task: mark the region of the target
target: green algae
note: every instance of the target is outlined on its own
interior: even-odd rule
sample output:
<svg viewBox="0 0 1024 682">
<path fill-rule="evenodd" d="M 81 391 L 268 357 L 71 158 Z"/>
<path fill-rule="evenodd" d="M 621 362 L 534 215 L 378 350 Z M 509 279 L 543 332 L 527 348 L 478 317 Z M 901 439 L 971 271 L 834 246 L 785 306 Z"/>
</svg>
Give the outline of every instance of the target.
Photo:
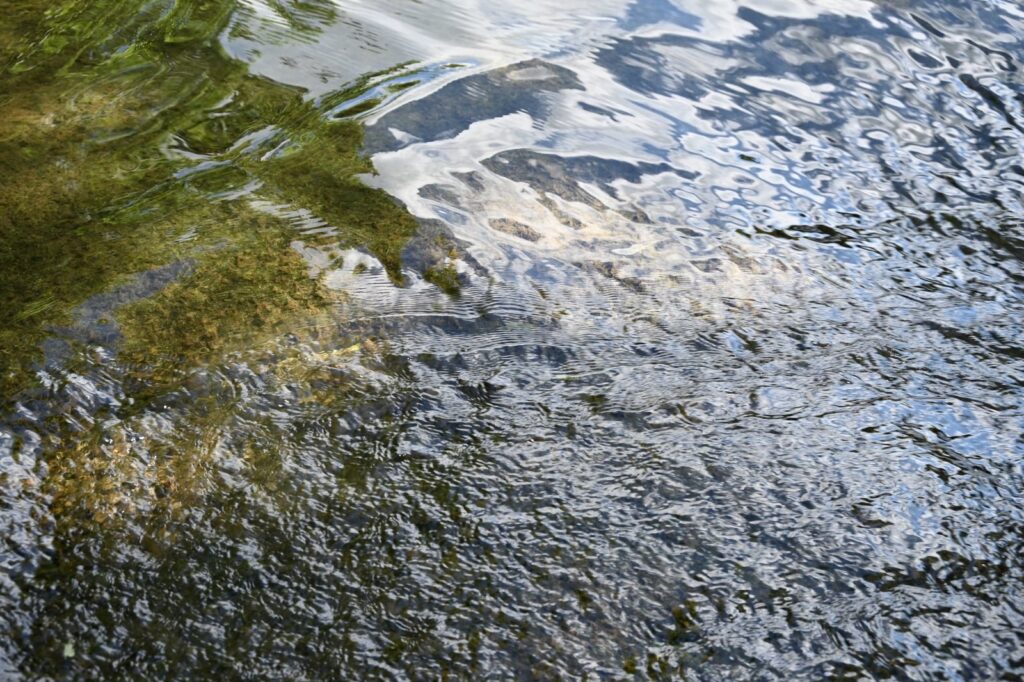
<svg viewBox="0 0 1024 682">
<path fill-rule="evenodd" d="M 244 188 L 257 187 L 258 196 L 311 212 L 338 229 L 338 246 L 362 248 L 378 258 L 394 282 L 401 283 L 401 252 L 418 227 L 416 221 L 386 193 L 363 185 L 357 177 L 374 171 L 361 153 L 362 127 L 355 119 L 332 120 L 329 114 L 342 101 L 381 102 L 367 95 L 394 74 L 409 75 L 408 65 L 360 79 L 350 87 L 311 103 L 300 90 L 251 75 L 244 64 L 226 57 L 217 41 L 238 7 L 229 0 L 157 2 L 90 2 L 70 0 L 55 5 L 19 0 L 0 24 L 0 68 L 0 230 L 0 390 L 8 397 L 31 384 L 33 371 L 41 360 L 40 344 L 58 328 L 74 323 L 74 309 L 93 296 L 123 285 L 138 273 L 181 260 L 196 263 L 185 279 L 150 298 L 126 305 L 116 315 L 123 329 L 122 353 L 132 363 L 172 358 L 187 364 L 205 361 L 258 335 L 282 329 L 288 318 L 310 314 L 331 302 L 289 245 L 297 236 L 287 221 L 252 209 Z M 327 6 L 301 3 L 312 19 L 301 23 L 307 32 L 330 18 Z M 193 173 L 197 160 L 215 168 Z M 239 142 L 254 134 L 264 139 L 248 145 Z M 217 197 L 234 192 L 242 197 L 224 202 Z"/>
<path fill-rule="evenodd" d="M 204 104 L 215 102 L 215 92 L 197 96 L 209 78 L 204 67 L 166 55 L 160 81 L 146 75 L 160 65 L 151 61 L 186 15 L 193 16 L 189 3 L 180 3 L 157 25 L 133 29 L 133 19 L 145 14 L 143 4 L 68 2 L 44 12 L 41 3 L 21 3 L 36 8 L 36 27 L 23 35 L 44 36 L 35 44 L 25 38 L 3 76 L 7 97 L 0 106 L 0 246 L 0 326 L 6 391 L 23 383 L 38 354 L 37 347 L 55 325 L 68 323 L 72 309 L 90 296 L 123 282 L 131 274 L 160 264 L 168 259 L 168 234 L 159 231 L 164 208 L 153 202 L 140 211 L 130 210 L 145 192 L 170 180 L 175 167 L 160 153 L 159 142 L 167 131 L 201 115 Z M 43 314 L 33 314 L 37 300 L 52 301 Z M 186 81 L 200 84 L 194 88 L 170 89 Z M 168 49 L 179 56 L 184 49 L 180 44 Z M 116 40 L 120 35 L 133 41 L 126 45 Z M 215 26 L 206 37 L 216 35 Z"/>
<path fill-rule="evenodd" d="M 359 181 L 375 169 L 363 155 L 362 109 L 344 112 L 346 102 L 384 102 L 403 90 L 389 85 L 416 72 L 409 64 L 362 78 L 343 89 L 312 101 L 299 89 L 256 76 L 223 53 L 217 36 L 238 26 L 235 2 L 65 0 L 55 5 L 20 0 L 0 26 L 0 388 L 5 404 L 37 394 L 37 370 L 48 362 L 52 338 L 69 345 L 56 359 L 65 373 L 83 368 L 117 381 L 118 400 L 81 420 L 53 412 L 32 426 L 44 434 L 40 459 L 46 468 L 30 492 L 46 500 L 55 554 L 38 569 L 33 582 L 47 595 L 33 639 L 35 665 L 61 679 L 78 662 L 59 655 L 71 637 L 82 660 L 98 645 L 87 633 L 56 633 L 53 624 L 73 623 L 75 604 L 92 603 L 93 594 L 79 590 L 78 570 L 108 565 L 118 543 L 132 537 L 147 558 L 167 567 L 169 581 L 187 569 L 176 562 L 185 521 L 196 508 L 222 508 L 224 524 L 233 523 L 232 504 L 284 517 L 303 499 L 284 462 L 301 445 L 302 430 L 287 431 L 240 399 L 227 375 L 243 364 L 293 401 L 328 416 L 349 409 L 366 388 L 349 364 L 380 372 L 406 372 L 367 331 L 344 327 L 345 294 L 327 288 L 320 273 L 304 260 L 302 248 L 361 249 L 378 258 L 394 283 L 402 283 L 402 253 L 418 230 L 418 222 L 390 196 Z M 312 214 L 334 228 L 329 236 L 305 234 L 287 216 L 298 211 Z M 344 467 L 346 484 L 359 486 L 373 468 L 368 456 Z M 236 463 L 246 492 L 244 501 L 221 478 L 225 459 Z M 138 635 L 142 641 L 164 642 L 162 630 Z M 452 248 L 437 247 L 437 261 L 447 263 Z M 174 415 L 167 425 L 153 415 Z"/>
<path fill-rule="evenodd" d="M 436 286 L 447 294 L 452 296 L 456 296 L 460 293 L 461 289 L 458 272 L 452 264 L 447 263 L 442 266 L 434 266 L 428 267 L 424 273 L 424 279 Z"/>
<path fill-rule="evenodd" d="M 297 132 L 297 145 L 280 156 L 261 163 L 253 169 L 266 184 L 266 189 L 276 198 L 304 207 L 334 226 L 343 227 L 347 245 L 363 246 L 381 261 L 391 278 L 397 282 L 401 282 L 401 250 L 417 229 L 417 222 L 383 191 L 366 186 L 355 176 L 373 171 L 371 164 L 358 152 L 362 145 L 362 130 L 357 122 L 343 120 L 332 123 L 316 123 Z"/>
<path fill-rule="evenodd" d="M 39 460 L 46 466 L 31 492 L 45 500 L 55 552 L 32 579 L 44 596 L 33 639 L 34 657 L 24 665 L 62 679 L 98 645 L 90 633 L 55 630 L 76 620 L 77 604 L 92 604 L 95 596 L 75 575 L 108 566 L 118 544 L 131 537 L 169 580 L 184 572 L 181 527 L 197 507 L 223 510 L 218 523 L 233 524 L 235 506 L 283 517 L 303 499 L 284 462 L 301 445 L 302 429 L 288 431 L 238 397 L 229 375 L 243 364 L 283 395 L 326 416 L 344 413 L 366 389 L 352 364 L 376 373 L 409 373 L 369 331 L 344 326 L 345 294 L 330 290 L 301 254 L 310 246 L 331 254 L 353 247 L 374 255 L 397 285 L 404 281 L 402 255 L 420 227 L 399 202 L 359 180 L 375 170 L 363 154 L 362 114 L 402 93 L 416 68 L 402 64 L 314 100 L 301 90 L 250 74 L 245 64 L 227 57 L 219 42 L 225 31 L 243 32 L 247 10 L 228 0 L 65 0 L 53 4 L 16 0 L 0 24 L 0 389 L 5 405 L 37 394 L 37 370 L 54 361 L 67 373 L 83 368 L 117 382 L 116 400 L 79 420 L 54 411 L 32 426 L 43 435 Z M 276 11 L 291 12 L 308 32 L 331 19 L 325 3 L 293 3 Z M 351 486 L 368 477 L 376 461 L 369 455 L 348 462 L 339 475 Z M 414 265 L 446 272 L 453 252 L 448 241 Z M 333 228 L 318 236 L 304 232 L 288 215 L 311 214 Z M 174 639 L 161 630 L 131 635 L 171 647 L 160 654 L 174 660 Z M 245 498 L 222 480 L 225 459 L 237 464 Z M 97 604 L 100 621 L 115 622 L 118 609 Z M 50 358 L 54 338 L 69 347 Z M 78 657 L 60 656 L 72 640 Z M 453 292 L 455 275 L 437 285 Z M 241 525 L 223 533 L 248 533 Z"/>
<path fill-rule="evenodd" d="M 212 358 L 226 349 L 281 330 L 283 324 L 296 316 L 321 310 L 330 298 L 320 282 L 310 278 L 307 267 L 298 253 L 288 247 L 286 234 L 274 218 L 248 212 L 250 234 L 241 242 L 208 254 L 189 275 L 153 296 L 127 306 L 119 316 L 124 337 L 120 353 L 127 362 L 157 362 L 163 357 L 175 363 L 193 363 Z"/>
</svg>

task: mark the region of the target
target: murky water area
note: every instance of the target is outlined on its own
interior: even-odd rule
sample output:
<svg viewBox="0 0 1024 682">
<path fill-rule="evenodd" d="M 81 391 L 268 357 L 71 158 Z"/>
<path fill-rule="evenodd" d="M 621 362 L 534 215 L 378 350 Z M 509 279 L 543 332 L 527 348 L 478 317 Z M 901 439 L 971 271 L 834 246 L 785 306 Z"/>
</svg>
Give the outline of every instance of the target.
<svg viewBox="0 0 1024 682">
<path fill-rule="evenodd" d="M 1024 11 L 1015 0 L 335 0 L 127 0 L 0 0 L 0 624 L 0 678 L 29 679 L 1021 679 L 1024 667 Z"/>
</svg>

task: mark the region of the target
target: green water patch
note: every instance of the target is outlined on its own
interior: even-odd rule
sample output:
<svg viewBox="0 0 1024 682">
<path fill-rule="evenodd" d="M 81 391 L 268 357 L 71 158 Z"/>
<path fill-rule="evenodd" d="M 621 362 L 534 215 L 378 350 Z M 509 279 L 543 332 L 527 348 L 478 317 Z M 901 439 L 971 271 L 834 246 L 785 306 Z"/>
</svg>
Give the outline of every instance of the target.
<svg viewBox="0 0 1024 682">
<path fill-rule="evenodd" d="M 228 58 L 218 42 L 238 9 L 230 0 L 133 2 L 71 0 L 55 5 L 33 0 L 15 3 L 0 28 L 0 257 L 0 391 L 8 397 L 31 385 L 42 357 L 40 346 L 57 328 L 73 323 L 75 309 L 91 297 L 121 286 L 142 272 L 182 260 L 196 263 L 185 278 L 150 298 L 130 303 L 115 313 L 122 330 L 121 352 L 134 363 L 172 358 L 186 364 L 205 361 L 259 334 L 283 328 L 289 318 L 324 309 L 331 301 L 290 244 L 298 236 L 289 221 L 253 208 L 254 197 L 310 212 L 337 229 L 336 247 L 364 249 L 378 258 L 396 284 L 402 281 L 401 251 L 418 227 L 416 221 L 386 193 L 366 186 L 356 177 L 374 170 L 361 154 L 363 128 L 356 118 L 333 119 L 327 114 L 339 102 L 359 99 L 398 73 L 407 79 L 415 70 L 405 64 L 393 73 L 371 75 L 319 101 L 309 101 L 301 90 L 251 75 L 244 63 Z M 305 22 L 303 31 L 317 31 L 317 22 Z M 328 9 L 311 14 L 327 21 Z"/>
</svg>

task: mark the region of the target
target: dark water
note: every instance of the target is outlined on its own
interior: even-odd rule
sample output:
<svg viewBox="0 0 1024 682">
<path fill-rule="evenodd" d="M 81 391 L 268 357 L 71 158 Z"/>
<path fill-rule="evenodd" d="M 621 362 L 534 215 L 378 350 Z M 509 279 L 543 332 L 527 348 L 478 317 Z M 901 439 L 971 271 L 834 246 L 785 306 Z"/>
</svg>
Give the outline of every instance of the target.
<svg viewBox="0 0 1024 682">
<path fill-rule="evenodd" d="M 1024 9 L 1009 0 L 666 0 L 246 2 L 41 3 L 0 0 L 5 75 L 0 83 L 6 396 L 0 430 L 0 674 L 15 679 L 880 679 L 1021 680 L 1024 672 Z M 414 224 L 367 184 L 399 200 L 417 220 Z"/>
</svg>

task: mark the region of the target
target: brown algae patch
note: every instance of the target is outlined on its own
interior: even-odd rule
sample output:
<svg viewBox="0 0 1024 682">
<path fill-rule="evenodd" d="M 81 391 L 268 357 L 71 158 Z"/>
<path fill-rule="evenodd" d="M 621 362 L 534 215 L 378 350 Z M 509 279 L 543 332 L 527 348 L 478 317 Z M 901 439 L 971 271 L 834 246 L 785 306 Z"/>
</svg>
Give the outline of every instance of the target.
<svg viewBox="0 0 1024 682">
<path fill-rule="evenodd" d="M 540 233 L 530 226 L 519 221 L 507 218 L 498 218 L 489 220 L 489 225 L 493 229 L 527 241 L 534 242 L 538 241 L 543 237 Z"/>
<path fill-rule="evenodd" d="M 60 530 L 68 533 L 95 532 L 108 533 L 133 528 L 158 545 L 170 541 L 174 523 L 209 496 L 226 493 L 224 471 L 231 472 L 232 484 L 244 487 L 246 496 L 283 513 L 303 499 L 293 488 L 301 483 L 290 478 L 283 461 L 302 449 L 302 424 L 265 415 L 255 397 L 239 390 L 232 368 L 244 366 L 257 373 L 265 394 L 289 396 L 288 404 L 302 411 L 313 410 L 327 419 L 344 414 L 367 395 L 367 375 L 389 371 L 387 343 L 368 337 L 357 341 L 336 325 L 327 324 L 294 330 L 289 339 L 276 338 L 250 347 L 242 357 L 209 368 L 202 381 L 163 385 L 158 407 L 147 411 L 121 410 L 118 419 L 98 421 L 84 429 L 66 424 L 51 440 L 47 474 L 41 484 Z M 180 294 L 171 287 L 167 296 L 175 300 Z M 147 396 L 136 393 L 138 402 Z"/>
</svg>

